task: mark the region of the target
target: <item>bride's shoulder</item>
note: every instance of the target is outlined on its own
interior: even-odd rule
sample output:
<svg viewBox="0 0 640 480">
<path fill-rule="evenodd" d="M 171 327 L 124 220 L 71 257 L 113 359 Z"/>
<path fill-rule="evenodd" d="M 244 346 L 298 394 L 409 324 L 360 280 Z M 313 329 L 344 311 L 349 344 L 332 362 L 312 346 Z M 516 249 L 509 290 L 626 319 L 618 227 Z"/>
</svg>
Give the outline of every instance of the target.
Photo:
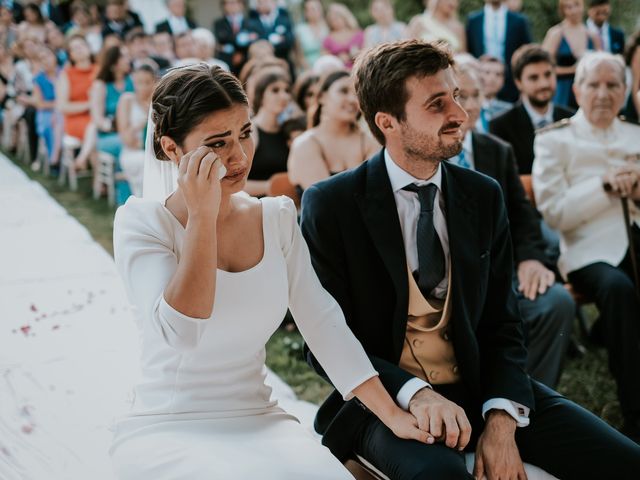
<svg viewBox="0 0 640 480">
<path fill-rule="evenodd" d="M 160 202 L 131 196 L 116 212 L 114 220 L 114 234 L 120 231 L 128 231 L 133 230 L 139 232 L 159 232 L 166 231 L 171 229 L 171 223 L 165 208 Z"/>
</svg>

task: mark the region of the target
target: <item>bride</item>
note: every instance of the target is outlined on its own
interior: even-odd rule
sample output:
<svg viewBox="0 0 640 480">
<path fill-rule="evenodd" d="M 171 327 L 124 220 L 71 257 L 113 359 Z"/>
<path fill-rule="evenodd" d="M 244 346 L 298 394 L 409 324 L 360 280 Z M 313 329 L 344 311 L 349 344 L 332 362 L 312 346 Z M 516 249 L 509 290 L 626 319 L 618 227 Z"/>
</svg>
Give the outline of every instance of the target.
<svg viewBox="0 0 640 480">
<path fill-rule="evenodd" d="M 289 307 L 304 338 L 345 400 L 355 396 L 399 437 L 431 443 L 433 438 L 419 429 L 413 416 L 397 407 L 383 387 L 360 344 L 347 327 L 341 309 L 318 281 L 296 221 L 296 208 L 287 197 L 256 199 L 242 193 L 254 154 L 249 106 L 239 81 L 221 69 L 202 64 L 171 70 L 154 90 L 147 133 L 143 199 L 132 198 L 117 211 L 114 227 L 115 261 L 130 300 L 137 307 L 142 344 L 142 378 L 136 389 L 131 413 L 118 421 L 111 451 L 114 468 L 120 479 L 295 479 L 346 479 L 351 474 L 293 418 L 278 407 L 265 383 L 265 344 L 279 325 Z"/>
</svg>

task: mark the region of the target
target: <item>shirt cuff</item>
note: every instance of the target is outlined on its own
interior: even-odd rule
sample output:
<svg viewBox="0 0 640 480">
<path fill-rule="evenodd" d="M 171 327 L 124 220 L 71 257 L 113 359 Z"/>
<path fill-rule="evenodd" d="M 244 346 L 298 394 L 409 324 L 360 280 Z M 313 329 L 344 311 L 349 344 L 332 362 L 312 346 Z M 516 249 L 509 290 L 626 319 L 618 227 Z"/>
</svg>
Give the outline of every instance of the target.
<svg viewBox="0 0 640 480">
<path fill-rule="evenodd" d="M 418 391 L 426 387 L 428 388 L 432 388 L 430 384 L 419 378 L 415 377 L 405 383 L 401 388 L 397 394 L 396 399 L 397 403 L 403 410 L 408 411 L 409 407 L 409 402 Z"/>
<path fill-rule="evenodd" d="M 482 413 L 483 418 L 486 419 L 487 412 L 491 410 L 503 410 L 516 420 L 517 427 L 525 427 L 529 425 L 529 415 L 530 409 L 527 407 L 516 402 L 514 402 L 504 398 L 493 398 L 488 400 L 483 404 Z"/>
</svg>

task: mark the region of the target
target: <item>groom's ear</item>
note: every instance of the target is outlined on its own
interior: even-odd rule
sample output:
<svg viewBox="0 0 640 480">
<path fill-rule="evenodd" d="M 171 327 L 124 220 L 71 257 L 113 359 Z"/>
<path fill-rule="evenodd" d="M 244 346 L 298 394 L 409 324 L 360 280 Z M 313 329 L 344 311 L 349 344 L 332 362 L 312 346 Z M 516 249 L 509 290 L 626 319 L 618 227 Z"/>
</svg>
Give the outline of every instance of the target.
<svg viewBox="0 0 640 480">
<path fill-rule="evenodd" d="M 374 119 L 375 124 L 385 137 L 389 134 L 393 133 L 397 130 L 397 126 L 398 122 L 391 114 L 383 112 L 376 112 Z"/>
<path fill-rule="evenodd" d="M 165 136 L 160 137 L 160 144 L 163 151 L 169 160 L 177 164 L 179 161 L 182 155 L 181 149 L 171 137 Z"/>
</svg>

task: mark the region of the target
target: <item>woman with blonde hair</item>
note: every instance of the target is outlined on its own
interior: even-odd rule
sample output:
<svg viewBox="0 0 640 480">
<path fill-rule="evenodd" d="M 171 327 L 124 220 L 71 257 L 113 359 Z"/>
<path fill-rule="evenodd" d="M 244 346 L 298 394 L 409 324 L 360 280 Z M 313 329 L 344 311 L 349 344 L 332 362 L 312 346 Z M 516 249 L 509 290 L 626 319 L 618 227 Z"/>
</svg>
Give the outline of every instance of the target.
<svg viewBox="0 0 640 480">
<path fill-rule="evenodd" d="M 335 56 L 341 59 L 345 67 L 349 69 L 353 66 L 354 59 L 363 47 L 364 43 L 364 32 L 361 30 L 355 17 L 345 5 L 340 3 L 333 3 L 329 5 L 326 18 L 330 31 L 323 43 L 323 50 L 327 53 Z"/>
<path fill-rule="evenodd" d="M 560 15 L 563 19 L 559 24 L 553 26 L 547 31 L 543 43 L 543 48 L 549 52 L 555 60 L 556 64 L 557 85 L 554 103 L 559 105 L 577 108 L 577 104 L 572 88 L 577 64 L 579 59 L 589 50 L 601 50 L 601 44 L 599 38 L 588 30 L 584 22 L 584 5 L 583 0 L 559 0 L 558 7 Z"/>
<path fill-rule="evenodd" d="M 458 18 L 459 0 L 425 0 L 425 11 L 421 14 L 414 16 L 411 21 L 408 28 L 410 37 L 427 41 L 446 41 L 454 52 L 462 52 L 466 51 L 466 36 L 464 27 Z"/>
</svg>

